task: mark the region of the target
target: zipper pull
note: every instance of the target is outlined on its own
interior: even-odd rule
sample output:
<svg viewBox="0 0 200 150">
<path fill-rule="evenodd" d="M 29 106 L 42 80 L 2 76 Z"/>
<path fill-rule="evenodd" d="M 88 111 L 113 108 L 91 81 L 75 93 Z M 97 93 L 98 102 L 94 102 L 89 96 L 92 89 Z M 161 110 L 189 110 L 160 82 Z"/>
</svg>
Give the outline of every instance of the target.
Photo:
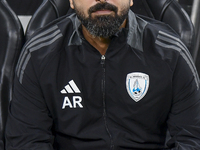
<svg viewBox="0 0 200 150">
<path fill-rule="evenodd" d="M 105 63 L 105 58 L 106 60 L 105 55 L 102 55 L 101 58 L 101 64 L 104 65 Z"/>
</svg>

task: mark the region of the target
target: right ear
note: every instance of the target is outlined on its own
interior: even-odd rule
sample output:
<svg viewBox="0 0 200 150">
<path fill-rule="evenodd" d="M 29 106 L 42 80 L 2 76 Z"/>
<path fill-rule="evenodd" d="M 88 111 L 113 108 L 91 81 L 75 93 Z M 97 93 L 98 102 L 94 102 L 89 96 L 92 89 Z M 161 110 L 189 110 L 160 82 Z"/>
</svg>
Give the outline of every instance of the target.
<svg viewBox="0 0 200 150">
<path fill-rule="evenodd" d="M 73 10 L 74 8 L 73 0 L 69 0 L 70 4 L 70 6 Z"/>
<path fill-rule="evenodd" d="M 133 0 L 130 1 L 130 6 L 133 6 L 134 2 L 133 4 Z"/>
</svg>

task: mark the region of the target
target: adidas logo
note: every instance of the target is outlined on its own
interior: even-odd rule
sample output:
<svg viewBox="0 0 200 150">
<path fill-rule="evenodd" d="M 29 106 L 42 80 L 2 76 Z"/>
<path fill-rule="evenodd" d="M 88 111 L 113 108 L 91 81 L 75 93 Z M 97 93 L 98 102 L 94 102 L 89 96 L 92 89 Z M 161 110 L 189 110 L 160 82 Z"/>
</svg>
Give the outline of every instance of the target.
<svg viewBox="0 0 200 150">
<path fill-rule="evenodd" d="M 68 85 L 67 84 L 63 90 L 61 90 L 62 95 L 63 94 L 72 93 L 81 93 L 79 89 L 73 80 L 71 80 Z"/>
<path fill-rule="evenodd" d="M 62 108 L 63 109 L 67 108 L 65 107 L 70 108 L 83 108 L 82 101 L 82 97 L 78 96 L 73 96 L 71 101 L 67 95 L 66 97 L 64 97 Z M 60 94 L 75 93 L 81 93 L 81 92 L 73 80 L 72 80 L 67 83 L 70 83 L 66 85 L 63 90 L 59 91 L 62 93 Z"/>
</svg>

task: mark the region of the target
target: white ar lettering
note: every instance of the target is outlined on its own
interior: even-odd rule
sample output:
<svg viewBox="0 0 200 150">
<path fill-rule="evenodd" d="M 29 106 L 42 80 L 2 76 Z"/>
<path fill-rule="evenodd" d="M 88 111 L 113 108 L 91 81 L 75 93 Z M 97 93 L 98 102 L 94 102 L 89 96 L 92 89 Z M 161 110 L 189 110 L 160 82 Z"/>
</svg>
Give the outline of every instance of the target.
<svg viewBox="0 0 200 150">
<path fill-rule="evenodd" d="M 83 107 L 82 103 L 81 105 L 82 99 L 80 96 L 73 96 L 73 106 L 69 98 L 67 97 L 65 97 L 63 102 L 62 109 L 65 109 L 66 107 L 73 108 L 77 108 L 77 104 L 80 108 L 84 108 Z"/>
</svg>

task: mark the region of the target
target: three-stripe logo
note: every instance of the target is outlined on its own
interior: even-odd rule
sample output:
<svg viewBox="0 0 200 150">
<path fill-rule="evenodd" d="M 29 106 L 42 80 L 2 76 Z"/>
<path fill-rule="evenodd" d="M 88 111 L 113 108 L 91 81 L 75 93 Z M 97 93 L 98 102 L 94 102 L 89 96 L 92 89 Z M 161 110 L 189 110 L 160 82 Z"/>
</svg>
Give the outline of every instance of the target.
<svg viewBox="0 0 200 150">
<path fill-rule="evenodd" d="M 79 89 L 73 80 L 71 80 L 68 85 L 67 84 L 63 90 L 61 90 L 62 95 L 63 94 L 72 93 L 81 93 Z"/>
</svg>

